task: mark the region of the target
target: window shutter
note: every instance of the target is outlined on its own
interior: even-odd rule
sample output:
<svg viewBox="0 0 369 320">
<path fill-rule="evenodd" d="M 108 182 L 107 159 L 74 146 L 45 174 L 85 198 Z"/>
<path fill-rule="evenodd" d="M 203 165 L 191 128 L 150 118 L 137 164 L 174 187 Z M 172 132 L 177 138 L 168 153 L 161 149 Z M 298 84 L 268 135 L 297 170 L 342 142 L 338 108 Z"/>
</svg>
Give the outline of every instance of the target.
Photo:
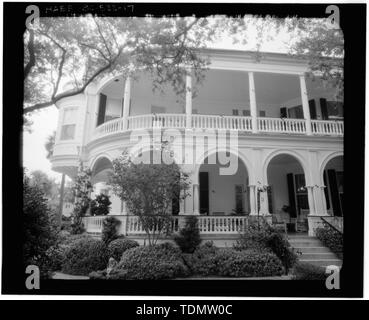
<svg viewBox="0 0 369 320">
<path fill-rule="evenodd" d="M 209 173 L 207 172 L 200 172 L 199 177 L 199 183 L 200 203 L 200 213 L 209 215 Z"/>
<path fill-rule="evenodd" d="M 342 216 L 341 206 L 339 196 L 338 188 L 337 184 L 336 171 L 332 169 L 328 169 L 328 175 L 330 191 L 331 195 L 333 211 L 335 216 Z"/>
<path fill-rule="evenodd" d="M 288 173 L 287 176 L 288 195 L 289 199 L 289 206 L 291 207 L 292 211 L 290 215 L 292 217 L 297 217 L 296 208 L 295 191 L 293 175 L 292 173 Z"/>
<path fill-rule="evenodd" d="M 315 100 L 314 99 L 310 99 L 312 100 L 309 100 L 309 104 L 310 116 L 312 120 L 317 119 L 316 108 Z"/>
<path fill-rule="evenodd" d="M 99 107 L 97 123 L 97 127 L 98 126 L 104 123 L 106 110 L 106 106 L 107 96 L 103 94 L 100 94 Z"/>
<path fill-rule="evenodd" d="M 280 117 L 283 118 L 287 118 L 287 108 L 285 107 L 281 108 L 280 109 Z"/>
<path fill-rule="evenodd" d="M 327 176 L 327 172 L 326 169 L 323 173 L 323 177 L 324 185 L 325 185 L 324 192 L 326 200 L 327 209 L 329 210 L 330 208 L 330 201 L 328 191 L 327 179 L 326 174 Z"/>
<path fill-rule="evenodd" d="M 328 120 L 328 115 L 327 102 L 325 98 L 320 98 L 320 104 L 322 116 L 323 121 L 324 120 Z"/>
</svg>

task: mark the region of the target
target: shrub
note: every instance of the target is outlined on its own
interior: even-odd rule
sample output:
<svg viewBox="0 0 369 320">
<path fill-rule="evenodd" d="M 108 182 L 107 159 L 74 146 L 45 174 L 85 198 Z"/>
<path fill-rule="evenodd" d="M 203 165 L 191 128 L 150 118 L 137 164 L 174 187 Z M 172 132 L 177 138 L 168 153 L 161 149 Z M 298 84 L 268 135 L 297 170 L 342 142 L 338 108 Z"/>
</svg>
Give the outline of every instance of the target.
<svg viewBox="0 0 369 320">
<path fill-rule="evenodd" d="M 325 269 L 322 267 L 320 267 L 307 263 L 298 262 L 295 266 L 293 270 L 294 280 L 324 280 L 328 277 L 325 273 Z"/>
<path fill-rule="evenodd" d="M 90 210 L 91 208 L 91 213 L 93 216 L 98 215 L 106 215 L 109 213 L 111 202 L 109 198 L 109 196 L 102 194 L 98 195 L 97 195 L 95 199 L 91 201 L 91 205 Z"/>
<path fill-rule="evenodd" d="M 187 217 L 185 227 L 180 230 L 179 235 L 174 238 L 174 240 L 176 243 L 184 253 L 193 253 L 195 250 L 200 244 L 201 243 L 200 234 L 197 224 L 197 218 L 194 216 L 189 216 L 191 217 Z"/>
<path fill-rule="evenodd" d="M 120 226 L 121 222 L 117 219 L 114 217 L 110 216 L 106 218 L 105 218 L 103 222 L 102 235 L 102 241 L 103 241 L 107 244 L 112 241 L 118 238 L 119 237 L 118 232 L 118 227 Z"/>
<path fill-rule="evenodd" d="M 25 266 L 32 264 L 37 265 L 40 269 L 42 277 L 48 277 L 48 265 L 50 262 L 46 253 L 48 249 L 56 243 L 58 234 L 57 227 L 54 220 L 52 220 L 50 211 L 47 204 L 47 200 L 38 186 L 31 185 L 28 177 L 24 173 L 23 180 L 23 240 L 23 261 Z"/>
<path fill-rule="evenodd" d="M 327 225 L 326 225 L 322 228 L 318 228 L 315 230 L 316 236 L 323 244 L 329 248 L 341 259 L 343 258 L 343 235 L 335 230 L 331 228 Z"/>
<path fill-rule="evenodd" d="M 256 222 L 250 223 L 245 232 L 241 234 L 239 238 L 234 246 L 234 249 L 239 250 L 255 250 L 262 251 L 269 250 L 275 254 L 279 258 L 283 265 L 286 273 L 292 268 L 297 261 L 297 256 L 291 247 L 285 235 L 271 226 L 267 223 L 262 220 L 259 226 Z"/>
<path fill-rule="evenodd" d="M 65 258 L 62 267 L 62 271 L 69 274 L 86 275 L 93 271 L 97 270 L 101 270 L 105 268 L 108 260 L 106 253 L 107 249 L 105 244 L 103 241 L 92 238 L 83 238 L 75 241 L 70 246 L 66 248 L 65 253 Z"/>
<path fill-rule="evenodd" d="M 139 245 L 136 241 L 128 239 L 124 239 L 123 238 L 119 239 L 116 239 L 112 241 L 108 244 L 108 258 L 112 257 L 119 262 L 121 258 L 123 253 L 127 250 L 136 247 L 140 246 Z"/>
<path fill-rule="evenodd" d="M 144 280 L 167 279 L 188 275 L 188 271 L 181 258 L 181 253 L 179 249 L 168 243 L 163 243 L 165 244 L 150 246 L 141 246 L 129 249 L 123 253 L 121 260 L 117 267 L 110 274 L 110 279 L 127 279 Z"/>
<path fill-rule="evenodd" d="M 245 251 L 237 251 L 230 249 L 221 249 L 216 256 L 216 262 L 218 269 L 218 274 L 222 276 L 239 277 L 250 277 L 255 276 L 259 277 L 264 276 L 278 276 L 283 274 L 283 266 L 277 256 L 269 252 Z"/>
<path fill-rule="evenodd" d="M 208 241 L 196 249 L 192 255 L 183 255 L 183 258 L 186 264 L 193 273 L 201 275 L 217 275 L 217 269 L 215 257 L 220 248 L 215 247 L 211 241 Z"/>
<path fill-rule="evenodd" d="M 49 272 L 57 271 L 61 270 L 65 259 L 65 252 L 66 248 L 59 245 L 56 245 L 51 247 L 46 251 L 46 255 L 48 259 L 47 268 Z"/>
</svg>

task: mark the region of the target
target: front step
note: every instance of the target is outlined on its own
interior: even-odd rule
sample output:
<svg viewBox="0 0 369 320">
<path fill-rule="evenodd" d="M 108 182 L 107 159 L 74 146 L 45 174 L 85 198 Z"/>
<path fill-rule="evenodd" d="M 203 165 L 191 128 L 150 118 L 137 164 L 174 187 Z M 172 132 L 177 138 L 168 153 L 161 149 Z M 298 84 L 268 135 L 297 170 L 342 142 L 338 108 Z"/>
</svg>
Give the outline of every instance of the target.
<svg viewBox="0 0 369 320">
<path fill-rule="evenodd" d="M 313 237 L 309 237 L 305 235 L 289 235 L 289 239 L 290 245 L 298 252 L 302 254 L 298 257 L 300 262 L 309 263 L 318 266 L 325 267 L 331 265 L 342 266 L 342 261 L 328 248 L 323 245 L 317 238 Z"/>
</svg>

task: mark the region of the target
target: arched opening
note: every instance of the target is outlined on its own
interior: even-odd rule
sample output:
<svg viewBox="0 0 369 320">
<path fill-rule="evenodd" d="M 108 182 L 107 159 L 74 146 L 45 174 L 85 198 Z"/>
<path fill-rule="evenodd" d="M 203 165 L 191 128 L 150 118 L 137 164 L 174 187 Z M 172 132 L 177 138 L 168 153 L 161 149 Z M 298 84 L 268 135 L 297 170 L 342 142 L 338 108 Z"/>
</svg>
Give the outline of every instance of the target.
<svg viewBox="0 0 369 320">
<path fill-rule="evenodd" d="M 333 158 L 328 161 L 325 166 L 322 173 L 323 175 L 323 181 L 325 186 L 324 190 L 326 201 L 327 211 L 329 215 L 334 216 L 343 217 L 343 202 L 344 196 L 343 161 L 343 156 L 341 155 Z"/>
<path fill-rule="evenodd" d="M 116 215 L 120 215 L 122 212 L 122 202 L 118 196 L 113 193 L 111 188 L 108 184 L 109 176 L 112 171 L 113 167 L 111 162 L 107 157 L 102 157 L 96 160 L 92 168 L 91 182 L 93 186 L 93 191 L 91 194 L 91 198 L 94 199 L 97 195 L 102 194 L 109 196 L 111 202 L 109 214 Z"/>
<path fill-rule="evenodd" d="M 268 206 L 269 212 L 273 215 L 273 219 L 278 222 L 286 222 L 290 232 L 306 232 L 308 229 L 308 224 L 307 217 L 309 213 L 309 201 L 308 190 L 306 186 L 306 180 L 304 170 L 300 162 L 294 156 L 287 154 L 280 154 L 273 157 L 269 163 L 267 168 L 268 192 Z"/>
<path fill-rule="evenodd" d="M 198 179 L 199 183 L 199 212 L 203 215 L 220 215 L 245 215 L 250 213 L 249 175 L 246 167 L 241 159 L 233 155 L 230 159 L 234 159 L 237 166 L 236 172 L 232 174 L 223 174 L 219 169 L 228 167 L 232 164 L 222 165 L 223 161 L 219 161 L 219 155 L 222 154 L 223 160 L 227 155 L 223 152 L 218 152 L 215 154 L 206 158 L 199 168 L 199 175 Z M 210 158 L 215 160 L 213 161 L 209 161 Z"/>
</svg>

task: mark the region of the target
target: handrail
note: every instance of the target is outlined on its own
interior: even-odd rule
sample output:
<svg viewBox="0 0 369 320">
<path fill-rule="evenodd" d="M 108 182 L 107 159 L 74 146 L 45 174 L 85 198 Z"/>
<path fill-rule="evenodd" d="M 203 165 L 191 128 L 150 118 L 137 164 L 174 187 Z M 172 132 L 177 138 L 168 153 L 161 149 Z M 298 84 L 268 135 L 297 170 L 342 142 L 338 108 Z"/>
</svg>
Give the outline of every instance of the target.
<svg viewBox="0 0 369 320">
<path fill-rule="evenodd" d="M 320 217 L 323 222 L 324 223 L 325 223 L 331 228 L 337 232 L 341 235 L 343 235 L 343 232 L 338 229 L 325 219 L 326 218 Z"/>
</svg>

